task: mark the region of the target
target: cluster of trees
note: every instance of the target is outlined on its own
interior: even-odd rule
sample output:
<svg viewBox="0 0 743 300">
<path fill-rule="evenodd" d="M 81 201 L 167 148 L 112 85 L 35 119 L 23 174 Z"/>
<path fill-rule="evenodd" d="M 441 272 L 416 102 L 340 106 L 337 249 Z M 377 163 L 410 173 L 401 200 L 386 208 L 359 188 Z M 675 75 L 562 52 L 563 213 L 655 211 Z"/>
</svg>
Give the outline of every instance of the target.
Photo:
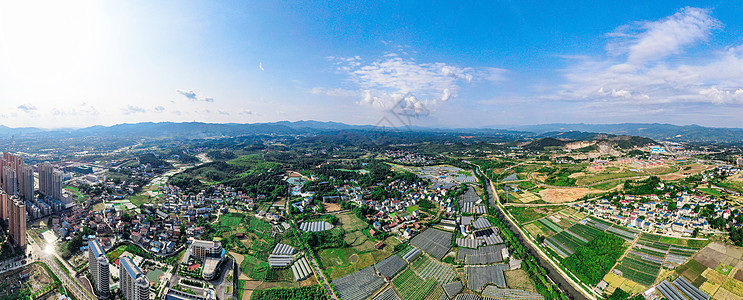
<svg viewBox="0 0 743 300">
<path fill-rule="evenodd" d="M 558 186 L 574 186 L 576 182 L 575 178 L 568 177 L 573 173 L 570 168 L 560 168 L 544 167 L 540 169 L 539 168 L 538 172 L 545 173 L 547 177 L 544 182 L 549 185 Z"/>
<path fill-rule="evenodd" d="M 198 163 L 200 160 L 195 156 L 187 153 L 181 149 L 171 149 L 167 154 L 166 152 L 166 156 L 174 158 L 177 156 L 177 160 L 178 160 L 182 163 L 187 164 Z"/>
<path fill-rule="evenodd" d="M 331 248 L 343 248 L 348 246 L 344 239 L 345 231 L 341 229 L 337 229 L 323 231 L 319 232 L 305 232 L 301 233 L 303 239 L 310 247 L 318 249 Z"/>
<path fill-rule="evenodd" d="M 264 290 L 254 290 L 250 300 L 325 300 L 327 297 L 325 289 L 319 285 L 314 285 L 312 286 L 293 288 L 272 288 Z"/>
<path fill-rule="evenodd" d="M 147 153 L 140 155 L 138 158 L 140 164 L 143 165 L 149 164 L 153 169 L 161 169 L 168 168 L 172 165 L 166 161 L 157 157 L 152 153 Z"/>
<path fill-rule="evenodd" d="M 623 244 L 624 240 L 609 233 L 601 232 L 597 237 L 575 249 L 574 253 L 564 260 L 564 265 L 582 281 L 592 285 L 598 284 L 621 256 L 624 250 Z"/>
<path fill-rule="evenodd" d="M 629 180 L 624 183 L 624 193 L 632 195 L 644 195 L 664 193 L 664 192 L 657 189 L 661 181 L 659 177 L 655 176 L 652 176 L 644 180 L 636 182 Z"/>
<path fill-rule="evenodd" d="M 230 160 L 236 158 L 237 156 L 234 152 L 230 151 L 222 150 L 212 150 L 207 153 L 207 157 L 211 158 L 213 160 Z"/>
<path fill-rule="evenodd" d="M 183 173 L 179 173 L 169 178 L 168 183 L 175 186 L 181 188 L 184 192 L 189 193 L 198 193 L 203 188 L 203 184 L 200 180 Z"/>
<path fill-rule="evenodd" d="M 633 297 L 627 292 L 621 289 L 617 288 L 610 296 L 603 295 L 609 300 L 645 300 L 645 297 L 641 294 L 639 294 Z"/>
<path fill-rule="evenodd" d="M 436 208 L 436 205 L 429 200 L 425 198 L 421 198 L 418 203 L 419 207 L 426 210 L 430 210 Z"/>
<path fill-rule="evenodd" d="M 93 230 L 87 226 L 82 227 L 82 231 L 75 236 L 67 243 L 59 245 L 60 256 L 66 259 L 70 258 L 73 254 L 77 252 L 84 245 L 83 240 L 84 236 L 93 234 L 95 230 Z"/>
</svg>

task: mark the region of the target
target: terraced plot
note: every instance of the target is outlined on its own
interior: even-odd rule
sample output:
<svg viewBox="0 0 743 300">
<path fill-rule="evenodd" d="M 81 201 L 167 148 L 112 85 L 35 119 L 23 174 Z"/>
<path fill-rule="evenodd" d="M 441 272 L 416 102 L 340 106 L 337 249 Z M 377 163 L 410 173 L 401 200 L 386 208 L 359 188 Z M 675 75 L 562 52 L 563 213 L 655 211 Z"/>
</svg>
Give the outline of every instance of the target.
<svg viewBox="0 0 743 300">
<path fill-rule="evenodd" d="M 642 233 L 637 241 L 626 257 L 619 262 L 616 269 L 622 272 L 622 277 L 646 286 L 652 285 L 655 281 L 663 265 L 672 268 L 681 266 L 692 256 L 699 250 L 697 249 L 682 245 L 689 245 L 688 240 L 675 238 L 671 238 L 652 234 Z M 696 274 L 695 279 L 700 274 Z"/>
</svg>

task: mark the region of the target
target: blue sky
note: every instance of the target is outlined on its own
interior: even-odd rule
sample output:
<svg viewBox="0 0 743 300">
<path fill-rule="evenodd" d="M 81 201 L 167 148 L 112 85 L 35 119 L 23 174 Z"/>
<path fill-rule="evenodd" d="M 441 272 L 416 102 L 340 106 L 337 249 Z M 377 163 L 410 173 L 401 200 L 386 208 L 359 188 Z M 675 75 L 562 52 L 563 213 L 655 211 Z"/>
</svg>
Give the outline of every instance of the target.
<svg viewBox="0 0 743 300">
<path fill-rule="evenodd" d="M 416 125 L 444 127 L 476 127 L 511 124 L 656 122 L 742 128 L 743 69 L 743 5 L 735 1 L 678 2 L 674 1 L 574 1 L 559 4 L 540 1 L 481 1 L 477 3 L 406 1 L 370 1 L 353 3 L 322 1 L 187 1 L 63 2 L 30 1 L 0 5 L 0 123 L 8 126 L 73 127 L 147 121 L 262 122 L 285 120 L 337 121 L 353 124 L 377 124 L 402 104 L 406 112 L 419 115 L 413 121 Z"/>
</svg>

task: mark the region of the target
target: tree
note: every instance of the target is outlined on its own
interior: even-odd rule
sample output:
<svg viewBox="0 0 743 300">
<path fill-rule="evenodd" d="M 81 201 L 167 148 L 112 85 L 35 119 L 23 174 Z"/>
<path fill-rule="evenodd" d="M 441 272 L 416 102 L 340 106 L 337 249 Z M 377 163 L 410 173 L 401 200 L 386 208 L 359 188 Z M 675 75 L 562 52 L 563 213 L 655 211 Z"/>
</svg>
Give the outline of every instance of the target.
<svg viewBox="0 0 743 300">
<path fill-rule="evenodd" d="M 624 240 L 618 237 L 602 231 L 597 237 L 575 249 L 575 253 L 566 258 L 564 262 L 565 266 L 583 281 L 591 285 L 597 284 L 608 272 L 622 254 L 624 250 L 623 244 Z"/>
</svg>

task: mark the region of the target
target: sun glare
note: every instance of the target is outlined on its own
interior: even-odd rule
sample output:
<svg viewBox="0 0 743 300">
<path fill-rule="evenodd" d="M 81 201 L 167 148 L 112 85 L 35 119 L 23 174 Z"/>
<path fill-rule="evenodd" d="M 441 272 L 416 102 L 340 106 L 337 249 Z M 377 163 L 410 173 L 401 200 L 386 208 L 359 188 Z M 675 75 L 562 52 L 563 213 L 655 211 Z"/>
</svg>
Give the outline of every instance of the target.
<svg viewBox="0 0 743 300">
<path fill-rule="evenodd" d="M 86 63 L 96 56 L 100 46 L 98 42 L 102 34 L 100 10 L 95 2 L 79 1 L 8 1 L 0 3 L 0 66 L 16 78 L 38 78 L 42 76 L 50 81 L 61 78 L 76 77 L 77 73 L 88 68 Z"/>
</svg>

